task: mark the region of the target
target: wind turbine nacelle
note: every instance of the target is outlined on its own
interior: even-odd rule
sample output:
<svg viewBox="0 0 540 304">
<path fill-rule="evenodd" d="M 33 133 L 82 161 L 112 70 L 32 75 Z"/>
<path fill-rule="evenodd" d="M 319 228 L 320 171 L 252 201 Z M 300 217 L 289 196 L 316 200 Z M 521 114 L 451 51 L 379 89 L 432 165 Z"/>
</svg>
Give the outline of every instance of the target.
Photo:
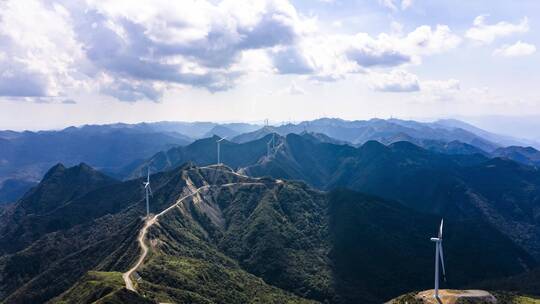
<svg viewBox="0 0 540 304">
<path fill-rule="evenodd" d="M 431 238 L 430 240 L 434 242 L 439 242 L 442 240 L 438 238 Z"/>
</svg>

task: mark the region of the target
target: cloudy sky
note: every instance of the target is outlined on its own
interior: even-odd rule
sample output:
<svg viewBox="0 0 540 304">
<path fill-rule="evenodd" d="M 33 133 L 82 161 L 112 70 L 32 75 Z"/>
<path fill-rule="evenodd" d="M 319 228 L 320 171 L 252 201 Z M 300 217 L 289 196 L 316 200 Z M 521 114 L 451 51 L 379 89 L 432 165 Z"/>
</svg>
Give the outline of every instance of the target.
<svg viewBox="0 0 540 304">
<path fill-rule="evenodd" d="M 172 120 L 256 121 L 268 118 L 273 121 L 296 121 L 324 116 L 358 119 L 377 117 L 427 118 L 496 115 L 540 115 L 540 0 L 501 1 L 497 0 L 452 1 L 448 0 L 224 0 L 141 1 L 129 0 L 107 1 L 70 1 L 0 0 L 0 129 L 57 128 L 72 124 Z"/>
</svg>

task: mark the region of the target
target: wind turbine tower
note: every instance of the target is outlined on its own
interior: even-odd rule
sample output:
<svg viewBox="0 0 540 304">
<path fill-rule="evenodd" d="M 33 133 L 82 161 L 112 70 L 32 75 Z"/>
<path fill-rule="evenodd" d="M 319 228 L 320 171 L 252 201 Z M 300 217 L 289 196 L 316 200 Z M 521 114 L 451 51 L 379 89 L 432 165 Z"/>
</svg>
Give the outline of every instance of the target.
<svg viewBox="0 0 540 304">
<path fill-rule="evenodd" d="M 149 214 L 149 195 L 152 195 L 152 191 L 150 185 L 150 181 L 149 172 L 150 170 L 148 166 L 147 173 L 147 178 L 146 182 L 143 183 L 145 191 L 146 203 L 146 211 L 147 217 Z"/>
<path fill-rule="evenodd" d="M 223 137 L 216 141 L 217 143 L 217 164 L 219 165 L 221 164 L 220 153 L 220 145 L 221 141 L 222 141 L 227 138 L 225 137 Z"/>
<path fill-rule="evenodd" d="M 443 238 L 442 239 L 443 225 L 443 218 L 440 224 L 439 232 L 438 233 L 438 237 L 432 237 L 430 240 L 435 243 L 435 268 L 434 291 L 434 298 L 439 299 L 438 295 L 439 287 L 439 263 L 442 267 L 443 277 L 446 282 L 444 261 L 442 244 Z"/>
</svg>

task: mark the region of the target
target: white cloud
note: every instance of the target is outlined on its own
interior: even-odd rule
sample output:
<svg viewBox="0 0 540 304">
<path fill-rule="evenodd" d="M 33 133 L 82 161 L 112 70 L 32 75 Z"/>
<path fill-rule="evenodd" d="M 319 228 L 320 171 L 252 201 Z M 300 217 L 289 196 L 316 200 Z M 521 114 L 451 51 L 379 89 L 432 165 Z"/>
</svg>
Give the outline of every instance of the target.
<svg viewBox="0 0 540 304">
<path fill-rule="evenodd" d="M 456 79 L 449 79 L 447 80 L 432 80 L 420 81 L 420 90 L 415 97 L 415 100 L 420 103 L 448 102 L 450 101 L 454 104 L 460 104 L 468 109 L 475 106 L 493 106 L 510 105 L 514 106 L 520 102 L 514 97 L 503 96 L 492 89 L 488 87 L 476 87 L 462 88 L 461 82 Z"/>
<path fill-rule="evenodd" d="M 536 52 L 536 47 L 533 45 L 519 41 L 514 44 L 510 45 L 508 44 L 504 45 L 501 47 L 494 50 L 493 55 L 497 56 L 510 57 L 514 57 L 530 55 Z"/>
<path fill-rule="evenodd" d="M 380 34 L 377 38 L 373 38 L 365 33 L 356 34 L 351 41 L 351 46 L 347 53 L 348 58 L 363 67 L 372 67 L 376 66 L 387 67 L 398 66 L 412 61 L 411 54 L 407 54 L 400 40 L 386 34 Z"/>
<path fill-rule="evenodd" d="M 410 73 L 403 70 L 394 70 L 389 73 L 370 73 L 370 85 L 372 89 L 376 91 L 389 92 L 412 92 L 420 90 L 418 79 L 416 75 Z"/>
<path fill-rule="evenodd" d="M 290 95 L 305 95 L 306 93 L 306 91 L 302 88 L 296 84 L 297 83 L 293 81 L 289 87 L 288 87 L 286 92 Z"/>
<path fill-rule="evenodd" d="M 448 26 L 444 25 L 438 25 L 434 28 L 424 25 L 417 28 L 405 36 L 398 34 L 391 35 L 385 34 L 381 34 L 374 38 L 364 33 L 357 34 L 351 41 L 351 47 L 348 52 L 348 57 L 362 67 L 372 67 L 376 66 L 391 67 L 409 63 L 419 63 L 422 56 L 431 55 L 444 52 L 454 48 L 460 44 L 461 40 L 457 35 L 453 34 Z"/>
<path fill-rule="evenodd" d="M 489 24 L 485 23 L 487 15 L 479 15 L 474 20 L 473 25 L 465 34 L 466 37 L 474 41 L 478 42 L 482 44 L 489 44 L 499 37 L 503 37 L 518 33 L 526 33 L 529 29 L 529 23 L 527 17 L 522 18 L 520 22 L 515 24 L 509 22 L 503 21 L 493 24 Z"/>
<path fill-rule="evenodd" d="M 401 8 L 402 10 L 406 10 L 408 8 L 412 6 L 413 2 L 413 0 L 402 0 L 401 4 Z"/>
<path fill-rule="evenodd" d="M 417 55 L 431 55 L 441 53 L 457 47 L 461 42 L 461 38 L 453 33 L 447 25 L 437 25 L 433 30 L 430 26 L 425 25 L 418 27 L 412 32 L 408 34 L 404 41 L 405 47 L 410 52 Z"/>
<path fill-rule="evenodd" d="M 297 37 L 310 26 L 305 25 L 293 6 L 286 0 L 272 0 L 245 2 L 226 0 L 216 4 L 209 1 L 188 0 L 180 2 L 154 1 L 150 4 L 145 1 L 103 1 L 75 2 L 67 1 L 51 4 L 31 0 L 23 2 L 14 0 L 0 2 L 0 96 L 52 96 L 61 95 L 68 89 L 77 85 L 107 94 L 122 100 L 133 101 L 143 98 L 158 101 L 166 88 L 189 86 L 205 88 L 211 91 L 226 90 L 234 86 L 239 77 L 250 70 L 242 63 L 250 51 L 295 44 Z M 48 20 L 36 27 L 35 20 Z"/>
<path fill-rule="evenodd" d="M 400 0 L 402 1 L 396 0 L 378 0 L 379 4 L 393 11 L 397 11 L 400 6 L 401 10 L 405 10 L 409 8 L 413 4 L 413 0 Z"/>
<path fill-rule="evenodd" d="M 461 89 L 460 81 L 455 79 L 447 79 L 449 80 L 435 81 L 434 80 L 428 81 L 422 81 L 421 84 L 421 89 L 424 91 L 436 92 L 457 91 Z"/>
<path fill-rule="evenodd" d="M 447 51 L 458 46 L 461 40 L 445 25 L 421 26 L 406 34 L 401 25 L 394 23 L 392 33 L 373 36 L 366 33 L 338 34 L 321 27 L 316 18 L 301 15 L 288 0 L 243 1 L 229 0 L 218 2 L 205 0 L 165 1 L 99 1 L 77 2 L 61 0 L 52 4 L 31 0 L 23 2 L 13 0 L 0 2 L 0 96 L 66 96 L 66 92 L 81 90 L 108 95 L 123 101 L 151 100 L 159 102 L 167 89 L 202 88 L 213 92 L 231 89 L 249 75 L 257 73 L 297 74 L 316 81 L 336 81 L 354 73 L 362 73 L 381 68 L 392 68 L 412 64 L 420 64 L 423 57 Z M 404 9 L 411 5 L 412 1 L 386 2 Z M 35 26 L 34 20 L 48 20 L 39 27 Z"/>
<path fill-rule="evenodd" d="M 395 11 L 397 10 L 397 7 L 394 0 L 379 0 L 379 3 L 383 6 L 392 10 Z"/>
<path fill-rule="evenodd" d="M 461 89 L 461 85 L 459 80 L 453 79 L 449 79 L 447 80 L 442 80 L 434 81 L 436 80 L 426 81 L 422 81 L 420 85 L 421 91 L 425 98 L 436 101 L 443 101 L 452 100 L 456 98 Z"/>
<path fill-rule="evenodd" d="M 93 3 L 92 10 L 83 14 L 78 18 L 80 27 L 79 36 L 85 47 L 87 56 L 97 68 L 118 80 L 112 88 L 105 87 L 101 90 L 118 98 L 132 101 L 142 97 L 158 101 L 163 93 L 154 89 L 160 87 L 186 85 L 205 88 L 211 91 L 227 90 L 234 86 L 236 81 L 245 71 L 236 69 L 245 51 L 267 48 L 280 45 L 284 46 L 292 44 L 302 29 L 299 18 L 294 7 L 286 0 L 269 0 L 244 3 L 236 1 L 223 1 L 217 4 L 205 1 L 187 1 L 177 2 L 163 1 L 153 2 L 151 6 L 146 7 L 146 2 L 100 2 Z M 108 40 L 110 48 L 104 48 L 102 44 L 103 40 Z M 133 86 L 133 81 L 146 81 Z"/>
<path fill-rule="evenodd" d="M 0 1 L 0 50 L 2 54 L 0 58 L 0 96 L 55 96 L 65 94 L 65 88 L 79 87 L 81 75 L 72 69 L 73 63 L 81 57 L 80 47 L 71 28 L 69 21 L 69 16 L 63 7 L 57 4 L 51 8 L 47 8 L 39 1 L 30 0 L 26 1 Z M 37 26 L 35 20 L 46 20 Z"/>
<path fill-rule="evenodd" d="M 464 93 L 461 89 L 461 85 L 459 80 L 453 79 L 449 79 L 445 80 L 418 80 L 419 88 L 417 91 L 410 99 L 416 103 L 427 104 L 432 104 L 438 102 L 457 101 L 463 98 Z"/>
</svg>

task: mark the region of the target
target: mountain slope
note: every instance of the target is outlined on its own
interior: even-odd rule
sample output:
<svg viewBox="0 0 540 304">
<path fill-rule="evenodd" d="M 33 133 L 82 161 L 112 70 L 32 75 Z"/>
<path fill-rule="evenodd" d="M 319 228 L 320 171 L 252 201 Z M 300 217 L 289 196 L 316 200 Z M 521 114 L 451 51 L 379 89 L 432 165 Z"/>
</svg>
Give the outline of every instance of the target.
<svg viewBox="0 0 540 304">
<path fill-rule="evenodd" d="M 491 153 L 495 156 L 505 158 L 527 165 L 538 167 L 540 167 L 540 151 L 537 150 L 531 147 L 510 146 L 510 147 L 499 148 Z"/>
<path fill-rule="evenodd" d="M 66 168 L 61 163 L 48 170 L 41 183 L 26 193 L 14 208 L 10 210 L 0 225 L 0 252 L 11 252 L 15 250 L 20 250 L 46 233 L 55 231 L 63 227 L 67 227 L 80 223 L 80 218 L 88 215 L 81 208 L 74 209 L 69 202 L 76 201 L 92 190 L 116 184 L 115 180 L 93 169 L 84 163 L 71 168 Z M 74 218 L 76 214 L 80 215 L 79 218 Z M 62 212 L 68 212 L 72 211 L 70 215 Z"/>
<path fill-rule="evenodd" d="M 115 272 L 102 272 L 90 271 L 84 276 L 72 287 L 61 295 L 48 302 L 49 303 L 68 304 L 91 303 L 101 304 L 108 303 L 121 303 L 144 304 L 150 304 L 155 302 L 148 300 L 134 292 L 129 291 L 123 288 L 124 284 L 121 273 Z"/>
<path fill-rule="evenodd" d="M 396 203 L 354 192 L 343 190 L 327 193 L 312 189 L 304 183 L 242 176 L 223 166 L 197 167 L 190 165 L 150 176 L 154 194 L 151 200 L 152 213 L 166 211 L 148 231 L 146 242 L 151 251 L 134 276 L 138 294 L 154 302 L 227 303 L 261 302 L 268 303 L 306 303 L 313 301 L 340 303 L 378 303 L 412 289 L 425 288 L 431 284 L 433 247 L 427 238 L 436 230 L 438 218 L 406 208 Z M 141 199 L 141 179 L 102 186 L 68 200 L 63 206 L 43 215 L 45 222 L 60 217 L 79 224 L 63 226 L 52 232 L 47 232 L 21 250 L 0 257 L 0 295 L 8 303 L 41 303 L 56 297 L 68 303 L 78 300 L 88 281 L 88 271 L 125 272 L 134 264 L 140 253 L 136 239 L 143 224 L 144 205 Z M 452 273 L 449 285 L 456 286 L 517 274 L 537 265 L 530 256 L 486 222 L 448 219 L 446 250 Z M 101 296 L 129 296 L 129 292 L 115 286 L 113 293 L 101 292 Z M 69 197 L 73 187 L 59 187 L 67 192 L 57 194 L 59 198 Z M 84 207 L 84 216 L 72 212 Z M 386 284 L 392 284 L 388 289 L 379 289 Z"/>
<path fill-rule="evenodd" d="M 408 210 L 394 203 L 348 191 L 340 191 L 329 194 L 315 192 L 301 184 L 272 182 L 257 183 L 253 179 L 241 184 L 228 184 L 205 193 L 168 214 L 150 232 L 150 244 L 154 244 L 155 253 L 139 272 L 142 280 L 138 283 L 142 293 L 156 297 L 161 301 L 181 301 L 183 294 L 191 290 L 210 298 L 209 291 L 190 283 L 186 273 L 186 267 L 197 274 L 206 273 L 212 290 L 213 280 L 221 277 L 229 284 L 219 267 L 211 273 L 207 267 L 209 256 L 212 264 L 222 265 L 231 263 L 222 253 L 237 261 L 241 267 L 271 284 L 291 291 L 305 298 L 336 303 L 376 303 L 412 288 L 426 287 L 431 285 L 432 244 L 425 240 L 437 226 L 437 219 Z M 521 261 L 534 266 L 532 259 L 505 237 L 488 225 L 478 222 L 454 222 L 450 220 L 448 240 L 448 263 L 453 270 L 452 283 L 456 286 L 480 280 L 485 276 L 494 277 L 505 276 L 523 270 Z M 471 240 L 502 254 L 487 260 L 473 251 L 479 250 L 464 245 Z M 171 286 L 180 289 L 171 295 Z M 159 293 L 167 293 L 167 297 L 160 298 Z M 392 275 L 397 271 L 401 276 Z"/>
<path fill-rule="evenodd" d="M 316 143 L 291 133 L 272 157 L 243 169 L 246 173 L 255 176 L 271 176 L 276 178 L 301 179 L 320 189 L 333 189 L 337 187 L 344 187 L 398 201 L 419 211 L 461 218 L 483 218 L 491 223 L 535 255 L 540 257 L 540 216 L 540 173 L 537 169 L 520 165 L 511 161 L 499 159 L 489 159 L 479 154 L 467 155 L 447 155 L 431 152 L 407 142 L 398 142 L 387 146 L 371 141 L 356 149 L 351 147 L 321 143 Z"/>
</svg>

